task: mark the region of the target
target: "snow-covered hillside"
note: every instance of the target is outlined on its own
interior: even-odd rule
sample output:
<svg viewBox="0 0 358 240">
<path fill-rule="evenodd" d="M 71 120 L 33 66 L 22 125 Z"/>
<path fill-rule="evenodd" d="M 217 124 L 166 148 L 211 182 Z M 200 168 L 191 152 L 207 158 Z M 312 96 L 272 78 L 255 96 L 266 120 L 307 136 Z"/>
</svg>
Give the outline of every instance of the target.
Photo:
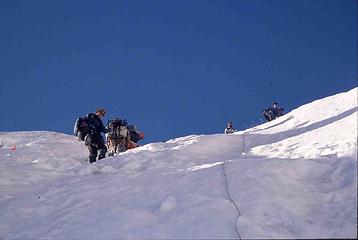
<svg viewBox="0 0 358 240">
<path fill-rule="evenodd" d="M 100 161 L 90 166 L 86 161 L 87 151 L 84 145 L 73 136 L 50 132 L 0 132 L 0 141 L 4 143 L 0 150 L 0 239 L 162 239 L 275 238 L 357 238 L 357 88 L 350 91 L 315 101 L 298 108 L 274 121 L 231 135 L 220 134 L 187 136 L 160 143 L 153 143 Z M 15 144 L 17 150 L 10 150 Z"/>
</svg>

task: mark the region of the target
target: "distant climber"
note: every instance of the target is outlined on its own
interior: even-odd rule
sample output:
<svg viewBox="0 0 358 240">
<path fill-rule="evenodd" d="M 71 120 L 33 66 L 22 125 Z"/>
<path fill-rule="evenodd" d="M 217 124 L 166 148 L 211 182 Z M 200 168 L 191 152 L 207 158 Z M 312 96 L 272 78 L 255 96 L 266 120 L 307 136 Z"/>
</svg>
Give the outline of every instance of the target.
<svg viewBox="0 0 358 240">
<path fill-rule="evenodd" d="M 265 118 L 268 122 L 273 120 L 283 115 L 284 108 L 280 108 L 276 102 L 275 101 L 272 105 L 272 107 L 264 109 L 262 113 Z"/>
<path fill-rule="evenodd" d="M 91 163 L 96 162 L 97 157 L 98 155 L 98 160 L 104 158 L 107 151 L 107 146 L 106 148 L 102 133 L 106 133 L 108 132 L 107 128 L 103 124 L 102 119 L 105 115 L 106 111 L 102 108 L 98 108 L 94 113 L 89 113 L 87 116 L 79 118 L 76 121 L 74 129 L 74 133 L 78 138 L 80 140 L 84 141 L 89 151 L 89 155 L 88 160 Z M 99 150 L 99 155 L 97 154 Z"/>
<path fill-rule="evenodd" d="M 233 129 L 233 125 L 231 121 L 229 121 L 227 126 L 224 131 L 225 134 L 232 134 L 236 132 L 238 131 L 234 128 Z"/>
<path fill-rule="evenodd" d="M 136 125 L 129 125 L 126 119 L 113 118 L 115 119 L 108 121 L 108 127 L 109 131 L 106 135 L 107 139 L 107 144 L 110 156 L 139 146 L 138 141 L 144 138 L 144 133 L 137 130 Z"/>
<path fill-rule="evenodd" d="M 123 152 L 126 150 L 127 142 L 130 141 L 130 136 L 128 132 L 127 126 L 127 122 L 124 118 L 124 120 L 118 118 L 114 118 L 108 121 L 108 128 L 109 132 L 106 134 L 108 151 L 109 151 L 109 156 L 113 156 L 116 153 Z"/>
</svg>

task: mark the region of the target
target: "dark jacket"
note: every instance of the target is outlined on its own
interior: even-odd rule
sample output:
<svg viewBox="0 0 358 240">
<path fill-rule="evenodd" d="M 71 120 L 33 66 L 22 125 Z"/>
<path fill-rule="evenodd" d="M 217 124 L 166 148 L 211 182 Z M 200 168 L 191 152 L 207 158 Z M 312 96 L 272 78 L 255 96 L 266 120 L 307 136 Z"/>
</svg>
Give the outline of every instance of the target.
<svg viewBox="0 0 358 240">
<path fill-rule="evenodd" d="M 93 113 L 90 113 L 87 115 L 88 119 L 88 123 L 91 129 L 93 134 L 100 135 L 102 132 L 107 134 L 108 130 L 104 125 L 101 119 L 97 115 Z"/>
<path fill-rule="evenodd" d="M 277 107 L 273 107 L 273 111 L 274 115 L 276 118 L 282 116 L 283 114 L 284 108 Z"/>
</svg>

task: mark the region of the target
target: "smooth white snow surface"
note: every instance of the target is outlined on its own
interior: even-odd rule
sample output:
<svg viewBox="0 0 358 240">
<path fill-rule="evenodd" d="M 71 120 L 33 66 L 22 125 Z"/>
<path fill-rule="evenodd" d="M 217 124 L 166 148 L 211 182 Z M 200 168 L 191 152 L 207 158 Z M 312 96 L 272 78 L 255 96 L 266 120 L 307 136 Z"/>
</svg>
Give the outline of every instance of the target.
<svg viewBox="0 0 358 240">
<path fill-rule="evenodd" d="M 83 143 L 68 135 L 51 132 L 0 132 L 0 141 L 4 143 L 0 150 L 0 239 L 190 239 L 257 238 L 357 238 L 357 88 L 350 91 L 318 100 L 300 107 L 273 121 L 232 135 L 195 135 L 183 137 L 160 143 L 153 143 L 100 161 L 91 165 L 84 161 L 87 157 L 87 151 Z M 240 211 L 240 217 L 234 205 L 229 199 L 227 188 Z M 17 150 L 10 150 L 15 144 Z"/>
</svg>

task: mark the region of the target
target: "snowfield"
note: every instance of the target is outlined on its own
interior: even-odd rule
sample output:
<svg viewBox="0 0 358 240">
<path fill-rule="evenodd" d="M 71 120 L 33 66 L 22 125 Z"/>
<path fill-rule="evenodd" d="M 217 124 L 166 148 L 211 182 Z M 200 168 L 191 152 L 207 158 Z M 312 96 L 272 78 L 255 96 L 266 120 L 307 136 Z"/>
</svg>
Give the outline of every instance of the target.
<svg viewBox="0 0 358 240">
<path fill-rule="evenodd" d="M 0 179 L 0 239 L 216 239 L 325 238 L 357 238 L 357 87 L 349 91 L 315 101 L 300 107 L 271 122 L 229 135 L 219 134 L 186 136 L 159 143 L 151 143 L 90 165 L 85 160 L 88 156 L 86 147 L 73 136 L 51 132 L 4 132 L 0 133 Z"/>
</svg>

